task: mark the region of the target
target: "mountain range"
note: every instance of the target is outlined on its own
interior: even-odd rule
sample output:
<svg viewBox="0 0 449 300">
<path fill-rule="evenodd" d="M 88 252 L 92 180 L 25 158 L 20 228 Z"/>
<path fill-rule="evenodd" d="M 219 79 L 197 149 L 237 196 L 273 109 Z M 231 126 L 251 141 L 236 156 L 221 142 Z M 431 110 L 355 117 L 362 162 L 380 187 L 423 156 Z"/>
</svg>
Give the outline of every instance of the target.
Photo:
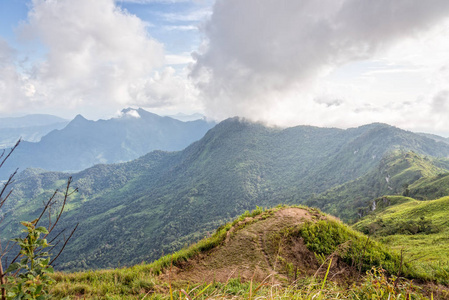
<svg viewBox="0 0 449 300">
<path fill-rule="evenodd" d="M 386 192 L 403 193 L 402 184 L 416 184 L 448 172 L 449 145 L 427 137 L 384 124 L 372 124 L 346 130 L 301 126 L 283 129 L 270 127 L 233 117 L 220 123 L 208 131 L 204 137 L 179 152 L 153 151 L 133 161 L 117 164 L 100 164 L 77 173 L 44 172 L 29 170 L 16 180 L 13 193 L 3 209 L 4 221 L 0 226 L 5 238 L 12 237 L 20 220 L 29 219 L 38 212 L 43 200 L 50 196 L 55 188 L 63 188 L 68 175 L 74 176 L 73 186 L 80 190 L 72 196 L 60 227 L 71 227 L 76 223 L 81 223 L 74 237 L 61 256 L 57 267 L 61 269 L 80 269 L 114 267 L 154 260 L 206 235 L 210 231 L 240 214 L 257 206 L 272 207 L 281 204 L 294 204 L 311 203 L 348 221 L 356 219 L 370 209 L 370 200 Z"/>
<path fill-rule="evenodd" d="M 67 125 L 69 121 L 52 115 L 38 114 L 31 115 L 27 115 L 22 117 L 12 117 L 0 118 L 0 148 L 12 147 L 21 137 L 23 140 L 31 142 L 38 142 L 43 136 L 56 129 L 62 129 Z"/>
<path fill-rule="evenodd" d="M 28 168 L 40 168 L 55 171 L 79 171 L 100 163 L 113 163 L 129 161 L 154 150 L 174 151 L 183 149 L 193 142 L 201 138 L 215 123 L 199 120 L 184 122 L 168 117 L 162 117 L 144 110 L 127 108 L 122 111 L 120 117 L 104 120 L 92 121 L 78 115 L 62 129 L 53 131 L 42 137 L 39 142 L 31 142 L 23 141 L 16 150 L 13 157 L 7 161 L 0 171 L 0 179 L 4 179 L 17 168 L 21 170 Z"/>
</svg>

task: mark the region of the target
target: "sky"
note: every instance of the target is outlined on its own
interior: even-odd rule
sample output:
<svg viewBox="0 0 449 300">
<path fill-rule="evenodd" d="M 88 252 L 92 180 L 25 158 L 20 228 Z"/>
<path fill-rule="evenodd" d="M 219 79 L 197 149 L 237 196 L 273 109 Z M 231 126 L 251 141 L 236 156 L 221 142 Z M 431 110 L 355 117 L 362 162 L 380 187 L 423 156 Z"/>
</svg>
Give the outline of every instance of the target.
<svg viewBox="0 0 449 300">
<path fill-rule="evenodd" d="M 238 116 L 276 126 L 308 125 L 345 128 L 376 122 L 387 123 L 407 130 L 427 132 L 449 136 L 449 0 L 147 0 L 0 0 L 0 116 L 18 116 L 31 113 L 48 113 L 67 118 L 80 114 L 89 119 L 110 118 L 126 107 L 140 107 L 162 115 L 181 113 L 201 113 L 217 121 L 230 117 Z"/>
</svg>

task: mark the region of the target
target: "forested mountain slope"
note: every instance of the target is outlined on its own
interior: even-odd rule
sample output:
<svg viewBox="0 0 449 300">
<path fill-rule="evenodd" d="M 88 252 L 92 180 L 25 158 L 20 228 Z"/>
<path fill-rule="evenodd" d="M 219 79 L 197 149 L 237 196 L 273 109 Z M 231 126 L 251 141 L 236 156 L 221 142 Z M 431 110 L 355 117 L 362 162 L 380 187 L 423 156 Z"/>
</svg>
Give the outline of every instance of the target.
<svg viewBox="0 0 449 300">
<path fill-rule="evenodd" d="M 410 150 L 420 154 L 444 157 L 449 156 L 449 145 L 384 124 L 374 124 L 346 130 L 300 126 L 286 129 L 270 128 L 234 118 L 222 122 L 208 132 L 202 139 L 179 152 L 152 152 L 136 160 L 126 163 L 111 165 L 99 165 L 72 175 L 79 192 L 72 200 L 60 226 L 70 226 L 80 221 L 79 229 L 59 260 L 59 268 L 80 268 L 113 267 L 149 261 L 180 248 L 185 244 L 202 237 L 209 231 L 247 210 L 260 206 L 274 206 L 280 203 L 295 204 L 306 202 L 314 194 L 320 194 L 332 188 L 356 179 L 376 169 L 383 156 L 393 150 Z M 67 174 L 37 172 L 32 176 L 18 180 L 1 229 L 11 234 L 16 223 L 25 216 L 30 216 L 55 187 L 63 185 Z M 355 202 L 357 195 L 352 195 Z"/>
</svg>

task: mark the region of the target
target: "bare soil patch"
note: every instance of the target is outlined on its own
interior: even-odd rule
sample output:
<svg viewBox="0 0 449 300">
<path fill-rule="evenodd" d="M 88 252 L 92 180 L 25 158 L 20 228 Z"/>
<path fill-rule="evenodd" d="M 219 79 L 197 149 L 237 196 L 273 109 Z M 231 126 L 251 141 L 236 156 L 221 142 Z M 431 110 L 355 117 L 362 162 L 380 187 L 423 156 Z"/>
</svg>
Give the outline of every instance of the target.
<svg viewBox="0 0 449 300">
<path fill-rule="evenodd" d="M 179 263 L 166 271 L 161 277 L 165 279 L 186 281 L 202 283 L 215 281 L 224 283 L 233 278 L 239 278 L 243 281 L 252 281 L 260 282 L 269 277 L 271 282 L 290 282 L 301 277 L 314 275 L 320 267 L 320 263 L 312 252 L 307 249 L 301 238 L 293 239 L 283 239 L 280 235 L 284 230 L 301 224 L 306 221 L 311 221 L 327 218 L 316 211 L 291 207 L 278 210 L 269 216 L 263 214 L 252 218 L 248 218 L 236 224 L 229 230 L 226 238 L 222 245 L 192 258 L 185 262 Z M 350 276 L 349 268 L 336 258 L 332 263 L 330 275 L 334 278 Z M 318 271 L 319 276 L 323 271 Z"/>
</svg>

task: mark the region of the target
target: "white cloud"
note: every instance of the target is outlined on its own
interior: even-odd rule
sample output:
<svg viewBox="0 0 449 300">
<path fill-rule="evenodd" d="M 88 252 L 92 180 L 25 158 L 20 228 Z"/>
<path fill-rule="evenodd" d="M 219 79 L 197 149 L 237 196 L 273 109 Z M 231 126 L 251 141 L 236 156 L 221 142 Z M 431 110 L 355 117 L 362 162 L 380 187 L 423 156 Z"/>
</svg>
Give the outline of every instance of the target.
<svg viewBox="0 0 449 300">
<path fill-rule="evenodd" d="M 12 108 L 19 108 L 25 105 L 24 99 L 27 92 L 24 86 L 26 83 L 23 77 L 17 70 L 17 66 L 13 63 L 16 59 L 16 52 L 5 41 L 0 38 L 0 99 L 1 97 L 0 106 L 0 113 L 8 112 Z"/>
<path fill-rule="evenodd" d="M 167 66 L 168 65 L 186 65 L 192 63 L 193 63 L 193 59 L 190 53 L 183 53 L 178 55 L 176 54 L 167 54 L 165 57 Z"/>
<path fill-rule="evenodd" d="M 175 13 L 166 13 L 162 14 L 162 16 L 166 21 L 171 22 L 197 22 L 202 21 L 209 17 L 212 13 L 212 12 L 209 7 L 205 7 L 207 8 L 196 9 L 189 12 Z"/>
<path fill-rule="evenodd" d="M 414 92 L 430 91 L 422 79 L 428 75 L 446 56 L 449 37 L 444 22 L 449 17 L 449 2 L 445 0 L 418 1 L 362 0 L 300 0 L 296 1 L 252 0 L 216 0 L 211 18 L 203 27 L 206 38 L 204 47 L 195 54 L 196 61 L 190 73 L 200 89 L 208 114 L 220 119 L 236 115 L 287 125 L 302 123 L 321 125 L 349 126 L 372 121 L 381 121 L 398 124 L 407 122 L 410 116 L 422 118 L 423 106 L 429 111 L 430 100 L 405 107 L 407 117 L 402 116 L 399 108 L 389 105 L 388 100 L 399 103 L 412 102 L 420 95 L 404 91 L 408 80 L 414 84 L 420 80 L 419 87 L 410 86 Z M 359 66 L 363 62 L 373 59 L 382 60 L 383 65 L 391 64 L 390 69 L 403 72 L 378 73 L 366 74 L 366 68 L 349 80 L 350 71 L 331 77 L 335 72 L 348 65 Z M 432 45 L 438 53 L 436 58 L 426 44 Z M 404 72 L 412 69 L 428 70 L 424 72 Z M 405 73 L 412 74 L 408 77 L 397 77 Z M 396 89 L 390 81 L 401 87 Z"/>
<path fill-rule="evenodd" d="M 200 105 L 198 98 L 197 91 L 191 82 L 187 80 L 183 74 L 178 74 L 173 67 L 166 67 L 161 71 L 155 72 L 154 76 L 148 80 L 142 81 L 134 86 L 132 93 L 133 101 L 132 105 L 136 105 L 141 107 L 162 108 L 170 109 L 177 106 L 179 110 L 183 108 L 189 110 L 195 107 L 199 109 Z"/>
<path fill-rule="evenodd" d="M 148 36 L 145 23 L 137 17 L 117 8 L 112 0 L 98 0 L 94 1 L 86 0 L 73 1 L 65 0 L 56 1 L 46 0 L 34 0 L 32 8 L 28 16 L 28 23 L 22 27 L 23 36 L 38 37 L 48 50 L 46 60 L 36 67 L 30 80 L 35 89 L 35 94 L 46 98 L 43 101 L 72 106 L 85 105 L 101 102 L 106 103 L 111 101 L 119 103 L 129 103 L 133 101 L 129 91 L 135 81 L 150 76 L 153 69 L 162 65 L 164 58 L 162 45 Z"/>
<path fill-rule="evenodd" d="M 198 29 L 198 27 L 193 25 L 173 25 L 169 26 L 164 26 L 164 29 L 170 31 L 176 30 L 181 31 L 197 31 Z"/>
<path fill-rule="evenodd" d="M 117 0 L 114 2 L 130 3 L 145 4 L 158 3 L 179 3 L 186 2 L 190 2 L 193 0 Z"/>
<path fill-rule="evenodd" d="M 24 41 L 40 42 L 38 51 L 43 54 L 38 58 L 34 57 L 23 65 L 15 51 L 4 41 L 0 40 L 0 112 L 5 113 L 20 109 L 46 112 L 50 110 L 56 112 L 82 113 L 95 118 L 100 110 L 103 116 L 127 106 L 141 106 L 150 109 L 172 109 L 176 106 L 189 110 L 199 107 L 196 89 L 187 79 L 187 74 L 181 66 L 192 62 L 192 56 L 187 53 L 165 55 L 163 45 L 150 37 L 147 31 L 149 24 L 115 5 L 114 0 L 57 0 L 32 0 L 27 20 L 17 29 Z M 178 66 L 176 70 L 170 67 L 166 65 Z"/>
</svg>

